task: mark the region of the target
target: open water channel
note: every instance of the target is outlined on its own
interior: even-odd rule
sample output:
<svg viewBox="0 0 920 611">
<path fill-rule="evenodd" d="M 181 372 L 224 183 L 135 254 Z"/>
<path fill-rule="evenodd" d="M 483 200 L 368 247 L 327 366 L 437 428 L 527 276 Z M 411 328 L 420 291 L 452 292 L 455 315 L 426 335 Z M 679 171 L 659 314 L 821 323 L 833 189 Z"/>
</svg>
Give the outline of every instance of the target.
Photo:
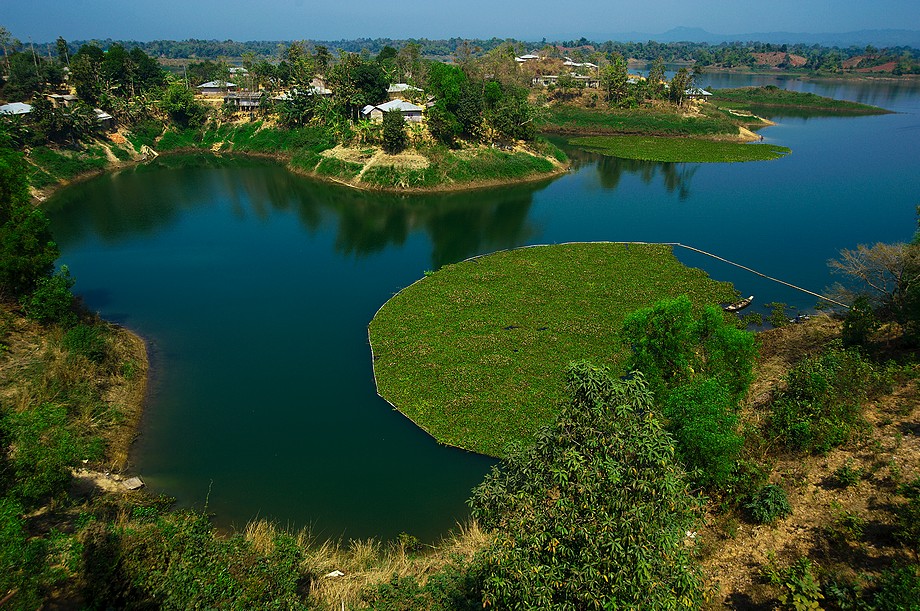
<svg viewBox="0 0 920 611">
<path fill-rule="evenodd" d="M 780 160 L 737 164 L 665 164 L 620 160 L 574 152 L 574 171 L 548 183 L 448 195 L 404 196 L 361 193 L 300 178 L 275 165 L 248 160 L 170 158 L 94 179 L 62 191 L 47 206 L 62 257 L 77 279 L 75 290 L 89 307 L 147 337 L 152 349 L 151 392 L 132 463 L 154 492 L 175 496 L 181 504 L 215 511 L 218 524 L 241 526 L 254 517 L 265 517 L 331 537 L 392 537 L 403 531 L 431 541 L 466 516 L 465 500 L 494 460 L 439 445 L 375 395 L 366 327 L 380 304 L 428 270 L 481 253 L 530 244 L 602 240 L 683 242 L 818 292 L 834 282 L 825 263 L 842 249 L 862 243 L 909 240 L 916 226 L 915 208 L 920 200 L 920 82 L 819 82 L 732 75 L 704 75 L 700 83 L 717 87 L 770 84 L 883 106 L 898 114 L 866 117 L 807 118 L 775 115 L 776 126 L 762 130 L 765 141 L 791 147 L 792 154 Z M 807 310 L 816 299 L 698 255 L 676 252 L 680 259 L 764 302 L 782 301 Z"/>
</svg>

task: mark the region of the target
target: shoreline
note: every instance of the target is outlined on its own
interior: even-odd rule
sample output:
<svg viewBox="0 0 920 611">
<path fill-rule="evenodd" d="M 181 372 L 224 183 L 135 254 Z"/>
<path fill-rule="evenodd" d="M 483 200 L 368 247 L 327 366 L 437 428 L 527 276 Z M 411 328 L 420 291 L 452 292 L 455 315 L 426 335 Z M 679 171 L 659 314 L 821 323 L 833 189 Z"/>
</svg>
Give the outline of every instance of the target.
<svg viewBox="0 0 920 611">
<path fill-rule="evenodd" d="M 571 167 L 568 162 L 563 163 L 547 158 L 553 165 L 553 170 L 545 173 L 536 173 L 512 179 L 493 179 L 455 183 L 445 183 L 428 187 L 390 187 L 370 184 L 359 181 L 348 181 L 320 174 L 314 171 L 296 167 L 291 164 L 293 156 L 279 152 L 272 153 L 234 150 L 216 152 L 205 149 L 190 147 L 183 147 L 161 152 L 157 150 L 157 156 L 151 159 L 137 158 L 127 161 L 113 162 L 105 168 L 82 172 L 69 178 L 60 180 L 50 186 L 40 189 L 34 189 L 31 194 L 33 202 L 40 205 L 52 197 L 62 189 L 99 176 L 146 163 L 160 157 L 169 157 L 187 155 L 199 155 L 203 157 L 233 157 L 270 160 L 283 165 L 285 169 L 293 174 L 328 184 L 333 184 L 371 193 L 407 194 L 416 195 L 432 193 L 453 193 L 533 183 L 554 179 L 567 173 Z"/>
</svg>

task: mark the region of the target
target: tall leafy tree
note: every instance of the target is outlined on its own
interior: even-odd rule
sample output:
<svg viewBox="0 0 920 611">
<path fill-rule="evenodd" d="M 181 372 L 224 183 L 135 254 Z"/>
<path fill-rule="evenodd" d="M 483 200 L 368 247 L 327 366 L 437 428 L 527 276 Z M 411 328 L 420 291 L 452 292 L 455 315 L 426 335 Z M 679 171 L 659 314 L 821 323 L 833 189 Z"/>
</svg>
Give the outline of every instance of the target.
<svg viewBox="0 0 920 611">
<path fill-rule="evenodd" d="M 474 491 L 471 503 L 473 515 L 496 536 L 480 558 L 484 604 L 499 609 L 687 609 L 701 606 L 703 585 L 692 539 L 687 536 L 698 524 L 700 502 L 690 495 L 682 468 L 676 463 L 674 445 L 651 410 L 653 396 L 640 376 L 626 381 L 614 381 L 604 369 L 578 362 L 570 367 L 567 380 L 573 397 L 554 425 L 542 430 L 528 449 L 514 448 Z"/>
<path fill-rule="evenodd" d="M 664 95 L 665 69 L 663 57 L 658 56 L 651 66 L 647 80 L 647 93 L 650 98 L 655 99 L 662 99 Z"/>
</svg>

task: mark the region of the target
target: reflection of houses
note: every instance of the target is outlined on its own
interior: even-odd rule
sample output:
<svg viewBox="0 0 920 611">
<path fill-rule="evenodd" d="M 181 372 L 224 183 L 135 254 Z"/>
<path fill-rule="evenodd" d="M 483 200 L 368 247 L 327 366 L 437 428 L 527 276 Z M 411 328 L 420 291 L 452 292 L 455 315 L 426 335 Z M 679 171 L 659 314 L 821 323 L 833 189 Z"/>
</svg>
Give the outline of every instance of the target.
<svg viewBox="0 0 920 611">
<path fill-rule="evenodd" d="M 223 97 L 224 104 L 236 110 L 251 112 L 259 108 L 263 94 L 260 92 L 240 92 L 238 93 L 229 93 Z"/>
<path fill-rule="evenodd" d="M 197 90 L 200 95 L 211 97 L 224 96 L 232 92 L 238 91 L 238 85 L 234 83 L 220 80 L 213 80 L 197 86 Z"/>
<path fill-rule="evenodd" d="M 374 121 L 382 121 L 383 117 L 383 113 L 396 110 L 400 111 L 406 121 L 415 122 L 421 122 L 423 119 L 423 108 L 409 102 L 400 99 L 396 99 L 379 105 L 367 105 L 361 111 L 362 118 L 368 118 Z"/>
<path fill-rule="evenodd" d="M 414 93 L 422 93 L 423 90 L 405 83 L 398 83 L 389 85 L 387 92 L 390 100 L 400 99 L 406 95 L 410 95 Z"/>
<path fill-rule="evenodd" d="M 598 78 L 594 76 L 586 76 L 574 74 L 570 75 L 577 87 L 592 88 L 598 88 L 600 83 Z M 533 77 L 531 84 L 535 86 L 539 85 L 545 87 L 552 85 L 556 86 L 560 77 L 557 75 L 542 75 Z"/>
<path fill-rule="evenodd" d="M 11 116 L 28 114 L 32 112 L 32 107 L 30 104 L 19 102 L 15 102 L 0 106 L 0 115 L 7 115 Z"/>
</svg>

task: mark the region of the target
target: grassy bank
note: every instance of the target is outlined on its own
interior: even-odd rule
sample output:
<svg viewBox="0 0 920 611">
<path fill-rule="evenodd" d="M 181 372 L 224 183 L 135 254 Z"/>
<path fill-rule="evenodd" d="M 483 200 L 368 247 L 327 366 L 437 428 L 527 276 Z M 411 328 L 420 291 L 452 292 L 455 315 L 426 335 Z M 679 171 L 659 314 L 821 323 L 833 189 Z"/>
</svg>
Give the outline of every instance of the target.
<svg viewBox="0 0 920 611">
<path fill-rule="evenodd" d="M 565 155 L 551 144 L 544 142 L 536 143 L 529 147 L 506 151 L 486 146 L 471 147 L 454 150 L 444 146 L 425 144 L 409 150 L 405 155 L 386 155 L 373 146 L 356 149 L 342 149 L 328 130 L 320 127 L 285 129 L 267 126 L 259 122 L 237 125 L 209 126 L 201 130 L 169 130 L 151 145 L 160 152 L 195 149 L 218 153 L 237 153 L 275 156 L 287 162 L 292 169 L 305 174 L 346 183 L 356 188 L 402 191 L 458 190 L 549 177 L 565 171 Z M 411 164 L 402 162 L 407 155 L 413 157 Z"/>
<path fill-rule="evenodd" d="M 811 116 L 826 115 L 864 115 L 887 114 L 891 112 L 882 108 L 844 100 L 838 100 L 809 93 L 785 90 L 772 85 L 769 86 L 714 90 L 711 102 L 716 106 L 722 108 L 755 112 L 759 109 L 791 109 L 810 112 Z"/>
<path fill-rule="evenodd" d="M 737 162 L 771 160 L 779 158 L 791 152 L 787 147 L 765 144 L 750 144 L 683 138 L 673 138 L 642 136 L 596 136 L 570 139 L 569 144 L 600 154 L 622 158 L 666 162 Z"/>
<path fill-rule="evenodd" d="M 78 148 L 36 147 L 26 156 L 31 168 L 30 181 L 34 189 L 45 195 L 56 188 L 78 178 L 91 175 L 142 159 L 141 150 L 146 146 L 159 153 L 200 152 L 208 154 L 231 154 L 271 157 L 285 164 L 294 172 L 363 189 L 390 191 L 452 191 L 544 179 L 564 173 L 568 168 L 566 154 L 550 143 L 541 141 L 507 150 L 485 146 L 452 149 L 441 145 L 421 144 L 401 155 L 387 155 L 375 146 L 352 149 L 338 147 L 334 134 L 324 127 L 280 128 L 258 122 L 209 124 L 201 128 L 164 128 L 158 124 L 140 124 L 117 143 L 99 140 Z M 404 163 L 405 156 L 413 157 L 412 163 Z M 344 151 L 346 155 L 342 158 L 336 154 Z"/>
<path fill-rule="evenodd" d="M 662 298 L 685 294 L 697 305 L 729 301 L 736 296 L 730 284 L 714 282 L 700 270 L 683 267 L 665 245 L 573 244 L 503 252 L 444 268 L 399 293 L 383 306 L 369 326 L 379 393 L 439 441 L 499 457 L 508 441 L 528 441 L 538 427 L 552 422 L 564 397 L 561 380 L 566 363 L 581 358 L 616 367 L 626 355 L 617 333 L 626 314 L 649 305 Z"/>
</svg>

